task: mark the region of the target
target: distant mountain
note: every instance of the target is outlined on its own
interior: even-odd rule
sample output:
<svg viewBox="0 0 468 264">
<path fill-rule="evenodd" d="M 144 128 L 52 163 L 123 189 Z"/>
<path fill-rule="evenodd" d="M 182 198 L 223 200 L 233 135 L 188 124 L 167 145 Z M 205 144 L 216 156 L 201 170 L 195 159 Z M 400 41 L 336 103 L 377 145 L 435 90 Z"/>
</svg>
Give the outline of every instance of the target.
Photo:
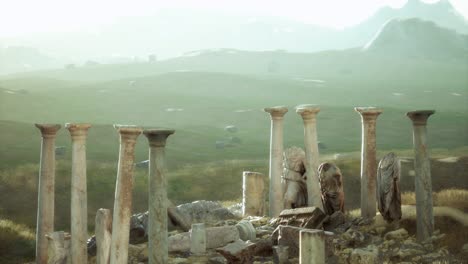
<svg viewBox="0 0 468 264">
<path fill-rule="evenodd" d="M 373 39 L 366 44 L 363 50 L 383 55 L 426 58 L 433 59 L 447 59 L 468 61 L 468 35 L 458 34 L 456 31 L 441 27 L 430 21 L 425 21 L 415 18 L 403 20 L 394 19 L 387 22 L 378 32 Z"/>
<path fill-rule="evenodd" d="M 442 0 L 433 4 L 424 3 L 417 0 L 410 0 L 401 8 L 395 8 L 386 7 L 379 10 L 372 16 L 356 26 L 340 30 L 310 25 L 285 19 L 269 17 L 250 17 L 230 15 L 209 11 L 167 10 L 162 11 L 150 17 L 127 17 L 116 23 L 87 32 L 52 33 L 27 37 L 19 39 L 4 39 L 0 42 L 10 45 L 28 45 L 45 51 L 54 53 L 78 63 L 82 63 L 88 60 L 93 60 L 103 63 L 114 63 L 122 58 L 131 58 L 136 61 L 146 60 L 148 54 L 155 54 L 160 59 L 179 56 L 187 51 L 226 48 L 251 51 L 282 50 L 293 52 L 314 52 L 328 50 L 345 49 L 364 46 L 387 21 L 394 19 L 420 18 L 457 31 L 463 33 L 468 33 L 468 24 L 466 19 L 456 11 L 447 0 Z"/>
<path fill-rule="evenodd" d="M 384 7 L 380 9 L 372 16 L 358 25 L 347 30 L 351 32 L 347 34 L 353 35 L 358 39 L 370 39 L 381 26 L 390 20 L 395 19 L 401 19 L 418 18 L 424 20 L 431 21 L 443 27 L 455 30 L 459 33 L 468 34 L 468 22 L 451 4 L 448 0 L 441 0 L 435 3 L 425 3 L 418 0 L 410 0 L 401 8 L 396 9 L 389 7 Z"/>
</svg>

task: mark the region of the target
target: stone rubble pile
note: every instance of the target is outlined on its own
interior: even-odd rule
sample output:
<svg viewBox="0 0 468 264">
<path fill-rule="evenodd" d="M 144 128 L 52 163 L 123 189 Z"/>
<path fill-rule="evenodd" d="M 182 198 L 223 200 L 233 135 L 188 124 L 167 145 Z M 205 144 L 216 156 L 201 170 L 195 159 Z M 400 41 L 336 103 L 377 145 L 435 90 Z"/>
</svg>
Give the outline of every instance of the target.
<svg viewBox="0 0 468 264">
<path fill-rule="evenodd" d="M 231 263 L 236 264 L 247 263 L 299 263 L 299 236 L 301 230 L 325 229 L 325 247 L 326 263 L 438 263 L 463 263 L 463 257 L 468 255 L 468 244 L 461 247 L 462 252 L 457 256 L 453 255 L 442 244 L 445 234 L 435 231 L 431 237 L 422 242 L 418 242 L 415 236 L 403 228 L 399 228 L 394 224 L 378 224 L 373 220 L 360 217 L 352 218 L 341 213 L 337 218 L 341 220 L 340 224 L 329 225 L 333 218 L 325 215 L 318 209 L 313 207 L 285 210 L 276 218 L 249 216 L 242 219 L 238 218 L 225 219 L 221 216 L 215 217 L 209 216 L 210 221 L 206 228 L 206 252 L 201 254 L 190 254 L 190 234 L 177 229 L 169 232 L 169 256 L 168 263 L 207 263 L 218 264 Z M 148 242 L 129 245 L 128 264 L 134 264 L 148 263 Z M 192 215 L 202 215 L 206 206 L 211 205 L 219 209 L 215 202 L 203 201 L 198 201 L 180 206 L 177 208 L 188 208 L 195 203 Z M 279 262 L 275 251 L 279 248 L 286 249 L 288 256 L 289 262 Z M 96 263 L 96 257 L 90 256 L 88 263 Z M 303 223 L 309 223 L 307 227 Z M 315 223 L 314 227 L 309 224 Z M 145 214 L 136 214 L 140 216 Z"/>
</svg>

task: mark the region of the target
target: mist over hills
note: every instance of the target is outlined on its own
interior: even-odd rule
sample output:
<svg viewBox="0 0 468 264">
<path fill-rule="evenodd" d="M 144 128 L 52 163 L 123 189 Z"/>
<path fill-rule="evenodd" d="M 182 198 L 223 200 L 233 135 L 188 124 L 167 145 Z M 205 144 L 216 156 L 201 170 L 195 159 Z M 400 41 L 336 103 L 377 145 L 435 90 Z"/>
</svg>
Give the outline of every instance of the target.
<svg viewBox="0 0 468 264">
<path fill-rule="evenodd" d="M 442 0 L 434 4 L 428 4 L 415 0 L 411 0 L 401 8 L 397 9 L 388 7 L 382 8 L 360 24 L 341 30 L 311 25 L 285 19 L 269 17 L 249 17 L 230 15 L 206 11 L 166 10 L 149 17 L 137 17 L 127 18 L 110 25 L 94 29 L 90 32 L 51 33 L 12 39 L 0 39 L 0 43 L 6 46 L 28 46 L 36 48 L 48 54 L 54 54 L 56 60 L 80 64 L 90 59 L 106 63 L 127 63 L 138 59 L 145 60 L 149 54 L 157 54 L 158 58 L 174 57 L 193 50 L 226 48 L 251 51 L 284 50 L 292 52 L 313 52 L 337 49 L 345 49 L 364 46 L 388 20 L 396 18 L 403 19 L 417 17 L 457 31 L 461 33 L 468 33 L 468 24 L 466 19 L 456 11 L 448 1 Z M 43 63 L 36 61 L 24 63 L 32 66 L 22 70 L 40 69 L 50 66 L 45 59 Z M 0 75 L 18 71 L 18 66 L 4 63 L 0 70 Z"/>
</svg>

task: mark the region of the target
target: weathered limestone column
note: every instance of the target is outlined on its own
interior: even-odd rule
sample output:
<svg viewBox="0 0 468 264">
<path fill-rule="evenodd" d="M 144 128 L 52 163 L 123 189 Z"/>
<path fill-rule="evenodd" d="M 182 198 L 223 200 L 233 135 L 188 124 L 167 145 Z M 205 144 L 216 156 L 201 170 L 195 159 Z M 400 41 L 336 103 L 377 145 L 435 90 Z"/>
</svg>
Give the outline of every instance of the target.
<svg viewBox="0 0 468 264">
<path fill-rule="evenodd" d="M 58 124 L 34 124 L 41 131 L 42 137 L 39 178 L 38 185 L 38 208 L 37 215 L 36 248 L 36 264 L 46 264 L 48 260 L 48 240 L 45 235 L 54 232 L 54 205 L 55 183 L 55 140 L 57 131 L 62 127 Z"/>
<path fill-rule="evenodd" d="M 116 187 L 114 203 L 111 248 L 111 254 L 110 263 L 115 264 L 127 264 L 128 255 L 129 233 L 132 203 L 133 176 L 134 172 L 135 146 L 137 138 L 142 132 L 142 129 L 134 126 L 124 126 L 116 125 L 114 126 L 120 134 L 120 148 Z"/>
<path fill-rule="evenodd" d="M 100 208 L 97 212 L 95 220 L 95 227 L 96 245 L 97 249 L 96 254 L 96 264 L 109 264 L 110 256 L 111 239 L 112 217 L 111 211 L 108 209 L 104 209 Z"/>
<path fill-rule="evenodd" d="M 367 218 L 373 218 L 376 214 L 376 179 L 377 169 L 376 146 L 376 122 L 377 118 L 382 112 L 382 110 L 374 107 L 356 107 L 355 111 L 360 113 L 362 124 L 362 137 L 361 160 L 361 216 Z"/>
<path fill-rule="evenodd" d="M 243 216 L 264 216 L 264 174 L 256 172 L 244 171 L 243 174 L 243 191 L 242 208 L 242 212 Z"/>
<path fill-rule="evenodd" d="M 324 211 L 321 196 L 320 186 L 318 177 L 319 157 L 318 144 L 317 139 L 316 116 L 320 109 L 317 105 L 300 105 L 296 107 L 296 112 L 301 115 L 304 125 L 304 135 L 306 163 L 305 165 L 306 167 L 307 179 L 306 181 L 308 197 L 308 206 L 314 206 Z"/>
<path fill-rule="evenodd" d="M 416 203 L 417 227 L 417 238 L 419 241 L 423 241 L 432 236 L 434 225 L 432 189 L 430 165 L 430 161 L 427 143 L 427 127 L 426 129 L 427 119 L 436 112 L 433 110 L 424 110 L 420 111 L 416 111 L 408 112 L 407 115 L 412 121 L 413 125 L 413 140 L 415 156 L 415 160 L 414 164 L 415 170 L 415 181 Z"/>
<path fill-rule="evenodd" d="M 167 211 L 168 207 L 167 190 L 167 182 L 165 174 L 165 148 L 167 137 L 175 132 L 174 130 L 167 130 L 153 129 L 151 130 L 144 130 L 144 134 L 148 139 L 150 148 L 149 153 L 149 203 L 148 242 L 148 256 L 150 264 L 162 264 L 168 262 L 168 237 L 167 230 L 168 220 Z"/>
<path fill-rule="evenodd" d="M 71 188 L 71 264 L 87 264 L 87 240 L 88 236 L 87 227 L 87 198 L 86 159 L 86 141 L 88 129 L 92 126 L 89 124 L 76 124 L 68 123 L 64 126 L 69 130 L 72 141 L 72 165 Z"/>
<path fill-rule="evenodd" d="M 277 106 L 275 107 L 266 108 L 263 110 L 271 115 L 271 127 L 270 150 L 269 177 L 269 215 L 272 217 L 278 217 L 283 208 L 283 195 L 281 179 L 282 173 L 283 138 L 283 122 L 284 116 L 289 110 L 283 106 Z"/>
<path fill-rule="evenodd" d="M 324 230 L 301 230 L 300 233 L 299 243 L 300 249 L 300 257 L 299 255 L 300 264 L 321 264 L 325 263 L 325 253 Z"/>
<path fill-rule="evenodd" d="M 191 253 L 196 254 L 202 254 L 206 252 L 206 235 L 205 224 L 203 223 L 198 223 L 196 224 L 192 224 L 192 227 L 190 233 L 191 248 L 190 249 Z"/>
</svg>

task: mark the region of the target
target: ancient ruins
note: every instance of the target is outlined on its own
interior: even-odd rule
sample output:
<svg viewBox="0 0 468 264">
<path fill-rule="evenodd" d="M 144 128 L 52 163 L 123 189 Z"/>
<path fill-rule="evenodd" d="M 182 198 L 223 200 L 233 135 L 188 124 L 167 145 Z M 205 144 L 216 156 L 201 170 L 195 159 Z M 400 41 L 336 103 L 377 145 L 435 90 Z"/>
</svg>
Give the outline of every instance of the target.
<svg viewBox="0 0 468 264">
<path fill-rule="evenodd" d="M 435 112 L 431 110 L 407 112 L 413 124 L 413 137 L 415 153 L 415 185 L 417 204 L 417 239 L 423 246 L 410 239 L 405 229 L 394 230 L 384 223 L 377 225 L 379 217 L 389 223 L 402 219 L 401 200 L 399 188 L 400 170 L 400 160 L 392 153 L 387 154 L 377 166 L 376 145 L 376 120 L 383 110 L 372 107 L 355 107 L 362 121 L 361 178 L 361 218 L 348 219 L 345 213 L 345 197 L 342 172 L 335 164 L 328 162 L 320 164 L 317 138 L 316 115 L 321 109 L 314 105 L 300 105 L 295 108 L 304 123 L 304 150 L 297 147 L 283 149 L 283 121 L 288 109 L 282 105 L 263 109 L 271 116 L 269 172 L 269 189 L 265 189 L 267 179 L 262 173 L 245 171 L 242 176 L 242 203 L 236 217 L 234 209 L 227 209 L 214 202 L 197 201 L 185 206 L 175 206 L 167 199 L 167 187 L 165 154 L 166 140 L 176 131 L 161 129 L 144 129 L 136 126 L 114 125 L 120 136 L 120 148 L 113 210 L 98 209 L 95 220 L 95 236 L 87 242 L 86 146 L 87 132 L 91 125 L 70 123 L 64 126 L 70 131 L 72 145 L 71 198 L 71 213 L 70 234 L 54 230 L 54 188 L 55 166 L 54 143 L 60 124 L 36 124 L 42 134 L 42 141 L 38 193 L 36 262 L 40 264 L 51 263 L 87 263 L 90 258 L 88 254 L 90 240 L 94 241 L 95 257 L 92 261 L 100 264 L 149 263 L 153 264 L 172 263 L 169 253 L 182 252 L 196 263 L 253 263 L 254 259 L 288 264 L 291 259 L 300 263 L 333 263 L 343 259 L 348 262 L 379 263 L 382 259 L 396 256 L 405 259 L 405 253 L 398 252 L 391 256 L 369 243 L 369 236 L 367 228 L 374 223 L 373 236 L 385 233 L 384 240 L 406 240 L 429 253 L 434 247 L 426 247 L 427 239 L 437 240 L 442 237 L 434 228 L 431 181 L 426 131 L 427 118 Z M 141 133 L 147 137 L 149 146 L 149 162 L 148 181 L 149 205 L 148 212 L 132 216 L 132 196 L 136 142 Z M 128 244 L 136 235 L 148 242 L 142 248 Z M 369 245 L 365 248 L 348 249 L 348 246 Z M 183 232 L 168 233 L 171 227 Z M 384 242 L 381 246 L 391 248 L 392 244 Z M 377 203 L 380 215 L 376 214 Z"/>
</svg>

